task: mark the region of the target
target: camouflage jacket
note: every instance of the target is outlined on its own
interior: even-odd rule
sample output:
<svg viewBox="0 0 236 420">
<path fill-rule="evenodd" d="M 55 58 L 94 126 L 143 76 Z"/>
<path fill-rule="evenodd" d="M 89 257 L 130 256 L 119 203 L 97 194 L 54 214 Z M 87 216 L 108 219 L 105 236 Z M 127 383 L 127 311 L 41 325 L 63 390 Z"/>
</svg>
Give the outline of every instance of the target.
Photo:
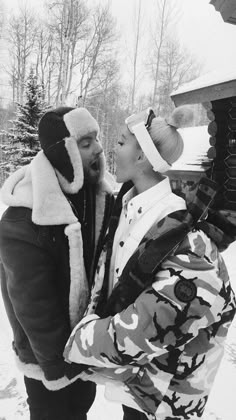
<svg viewBox="0 0 236 420">
<path fill-rule="evenodd" d="M 229 241 L 229 226 L 225 223 L 226 235 L 222 228 L 222 220 L 211 214 L 207 220 L 203 217 L 207 204 L 207 196 L 211 196 L 210 186 L 203 183 L 196 201 L 188 211 L 170 215 L 152 227 L 142 240 L 137 250 L 128 262 L 118 283 L 111 294 L 104 312 L 108 316 L 101 318 L 96 315 L 88 315 L 75 328 L 67 344 L 64 355 L 68 362 L 90 365 L 83 377 L 106 385 L 106 393 L 109 398 L 143 411 L 149 419 L 168 420 L 185 420 L 196 419 L 201 417 L 223 353 L 223 344 L 226 337 L 228 328 L 235 314 L 236 303 L 225 265 L 216 244 Z"/>
</svg>

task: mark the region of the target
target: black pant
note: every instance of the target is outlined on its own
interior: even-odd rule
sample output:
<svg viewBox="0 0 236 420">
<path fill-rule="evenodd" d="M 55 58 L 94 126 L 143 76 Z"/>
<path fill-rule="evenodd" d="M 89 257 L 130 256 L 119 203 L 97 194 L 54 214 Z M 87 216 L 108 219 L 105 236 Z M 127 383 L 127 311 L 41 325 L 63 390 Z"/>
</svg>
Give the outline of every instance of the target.
<svg viewBox="0 0 236 420">
<path fill-rule="evenodd" d="M 145 414 L 139 411 L 129 407 L 123 405 L 122 408 L 124 413 L 123 420 L 147 420 L 147 418 Z"/>
<path fill-rule="evenodd" d="M 25 377 L 24 380 L 28 397 L 27 400 L 30 412 L 30 420 L 87 420 L 87 413 L 94 401 L 96 392 L 96 385 L 90 381 L 85 382 L 80 380 L 75 381 L 74 383 L 64 388 L 57 391 L 50 391 L 39 381 Z"/>
</svg>

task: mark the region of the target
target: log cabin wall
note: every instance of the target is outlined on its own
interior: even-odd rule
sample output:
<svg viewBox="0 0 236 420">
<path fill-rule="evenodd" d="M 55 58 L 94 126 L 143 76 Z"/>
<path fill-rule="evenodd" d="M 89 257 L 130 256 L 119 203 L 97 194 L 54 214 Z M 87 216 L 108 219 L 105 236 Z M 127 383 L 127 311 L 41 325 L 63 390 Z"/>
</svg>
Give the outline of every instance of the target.
<svg viewBox="0 0 236 420">
<path fill-rule="evenodd" d="M 208 157 L 211 162 L 211 167 L 206 172 L 206 176 L 216 181 L 219 186 L 219 191 L 214 201 L 213 207 L 218 210 L 229 212 L 233 212 L 236 221 L 236 71 L 234 74 L 226 75 L 208 75 L 204 78 L 200 78 L 185 86 L 172 94 L 171 97 L 176 106 L 187 104 L 202 103 L 206 109 L 209 122 L 208 128 L 209 138 L 209 144 Z"/>
<path fill-rule="evenodd" d="M 236 210 L 236 97 L 235 97 L 212 101 L 207 104 L 207 114 L 210 121 L 208 128 L 210 139 L 209 141 L 211 146 L 208 152 L 208 157 L 213 159 L 211 171 L 208 172 L 208 176 L 215 180 L 219 184 L 220 190 L 216 197 L 214 204 L 214 208 L 219 209 L 232 210 Z"/>
</svg>

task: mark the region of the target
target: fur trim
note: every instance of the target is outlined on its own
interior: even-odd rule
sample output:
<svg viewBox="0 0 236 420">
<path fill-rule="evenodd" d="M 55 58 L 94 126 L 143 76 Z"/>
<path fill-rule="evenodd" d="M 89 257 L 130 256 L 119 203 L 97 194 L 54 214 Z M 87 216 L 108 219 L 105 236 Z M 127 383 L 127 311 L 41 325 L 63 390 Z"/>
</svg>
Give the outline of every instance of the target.
<svg viewBox="0 0 236 420">
<path fill-rule="evenodd" d="M 74 214 L 69 203 L 66 199 L 59 185 L 57 177 L 54 169 L 42 151 L 38 154 L 32 163 L 32 183 L 34 199 L 34 203 L 32 217 L 33 222 L 40 225 L 57 225 L 75 223 L 77 219 Z"/>
<path fill-rule="evenodd" d="M 78 139 L 82 137 L 91 132 L 95 131 L 99 134 L 99 127 L 97 122 L 92 116 L 87 109 L 81 107 L 79 108 L 73 109 L 73 110 L 65 114 L 64 114 L 63 118 L 66 126 L 71 135 Z"/>
<path fill-rule="evenodd" d="M 81 231 L 81 226 L 79 222 L 74 224 L 70 225 L 65 228 L 65 233 L 68 237 L 69 242 L 70 262 L 70 267 L 71 281 L 69 299 L 69 309 L 71 328 L 73 329 L 78 322 L 82 317 L 84 313 L 88 303 L 89 295 L 89 289 L 84 266 L 83 253 L 83 247 Z"/>
<path fill-rule="evenodd" d="M 15 362 L 17 367 L 23 374 L 29 378 L 30 378 L 42 381 L 45 376 L 42 370 L 38 364 L 30 363 L 25 363 L 21 361 L 19 357 L 15 354 Z"/>
<path fill-rule="evenodd" d="M 32 221 L 39 225 L 55 225 L 68 224 L 77 222 L 77 219 L 74 214 L 59 185 L 57 177 L 54 169 L 42 151 L 40 151 L 30 164 L 21 168 L 11 175 L 6 181 L 2 189 L 2 199 L 5 205 L 17 207 L 21 206 L 32 209 Z"/>
<path fill-rule="evenodd" d="M 1 190 L 1 198 L 4 204 L 8 206 L 23 206 L 28 208 L 32 208 L 33 202 L 33 195 L 31 187 L 32 182 L 31 175 L 30 167 L 29 165 L 19 169 L 12 174 L 5 182 Z"/>
<path fill-rule="evenodd" d="M 55 225 L 75 223 L 77 219 L 63 193 L 58 182 L 58 178 L 54 169 L 42 150 L 40 151 L 29 165 L 24 166 L 13 173 L 9 177 L 5 182 L 1 190 L 1 199 L 6 206 L 10 206 L 17 207 L 21 206 L 32 209 L 32 218 L 33 222 L 39 225 Z M 100 181 L 98 185 L 97 194 L 104 191 L 112 193 L 112 186 L 109 185 L 110 181 L 105 174 L 105 178 Z M 76 158 L 73 154 L 75 150 L 79 152 L 76 143 L 68 140 L 69 145 L 68 149 L 72 159 Z M 78 166 L 77 178 L 74 185 L 80 180 L 82 187 L 82 180 L 79 173 L 81 169 Z M 104 156 L 101 156 L 102 168 L 104 165 Z"/>
<path fill-rule="evenodd" d="M 65 139 L 64 144 L 65 144 L 65 148 L 69 156 L 74 172 L 74 180 L 70 183 L 57 169 L 56 171 L 59 183 L 63 191 L 67 193 L 74 194 L 78 192 L 82 187 L 84 182 L 84 177 L 82 160 L 81 157 L 76 140 L 74 137 L 70 137 Z"/>
<path fill-rule="evenodd" d="M 66 387 L 69 385 L 70 385 L 80 378 L 80 375 L 78 375 L 71 379 L 69 379 L 65 376 L 57 380 L 49 381 L 44 378 L 42 381 L 45 387 L 51 391 L 56 391 Z"/>
<path fill-rule="evenodd" d="M 26 377 L 37 380 L 42 382 L 46 388 L 52 391 L 56 391 L 66 387 L 74 382 L 78 379 L 80 378 L 81 374 L 78 375 L 69 380 L 66 376 L 64 376 L 59 379 L 50 381 L 46 379 L 44 374 L 43 371 L 39 365 L 31 363 L 25 363 L 21 361 L 17 355 L 15 355 L 15 362 L 17 367 L 19 371 L 23 373 Z"/>
</svg>

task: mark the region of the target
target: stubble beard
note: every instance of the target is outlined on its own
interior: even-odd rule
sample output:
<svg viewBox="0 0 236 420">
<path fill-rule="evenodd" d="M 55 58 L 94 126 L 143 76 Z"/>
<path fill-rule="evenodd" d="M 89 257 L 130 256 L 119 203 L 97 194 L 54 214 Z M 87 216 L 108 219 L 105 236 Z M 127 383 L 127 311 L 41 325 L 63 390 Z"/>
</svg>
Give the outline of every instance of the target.
<svg viewBox="0 0 236 420">
<path fill-rule="evenodd" d="M 84 169 L 84 183 L 86 184 L 90 184 L 95 185 L 99 182 L 100 174 L 100 170 L 96 172 L 92 170 L 85 168 Z"/>
</svg>

